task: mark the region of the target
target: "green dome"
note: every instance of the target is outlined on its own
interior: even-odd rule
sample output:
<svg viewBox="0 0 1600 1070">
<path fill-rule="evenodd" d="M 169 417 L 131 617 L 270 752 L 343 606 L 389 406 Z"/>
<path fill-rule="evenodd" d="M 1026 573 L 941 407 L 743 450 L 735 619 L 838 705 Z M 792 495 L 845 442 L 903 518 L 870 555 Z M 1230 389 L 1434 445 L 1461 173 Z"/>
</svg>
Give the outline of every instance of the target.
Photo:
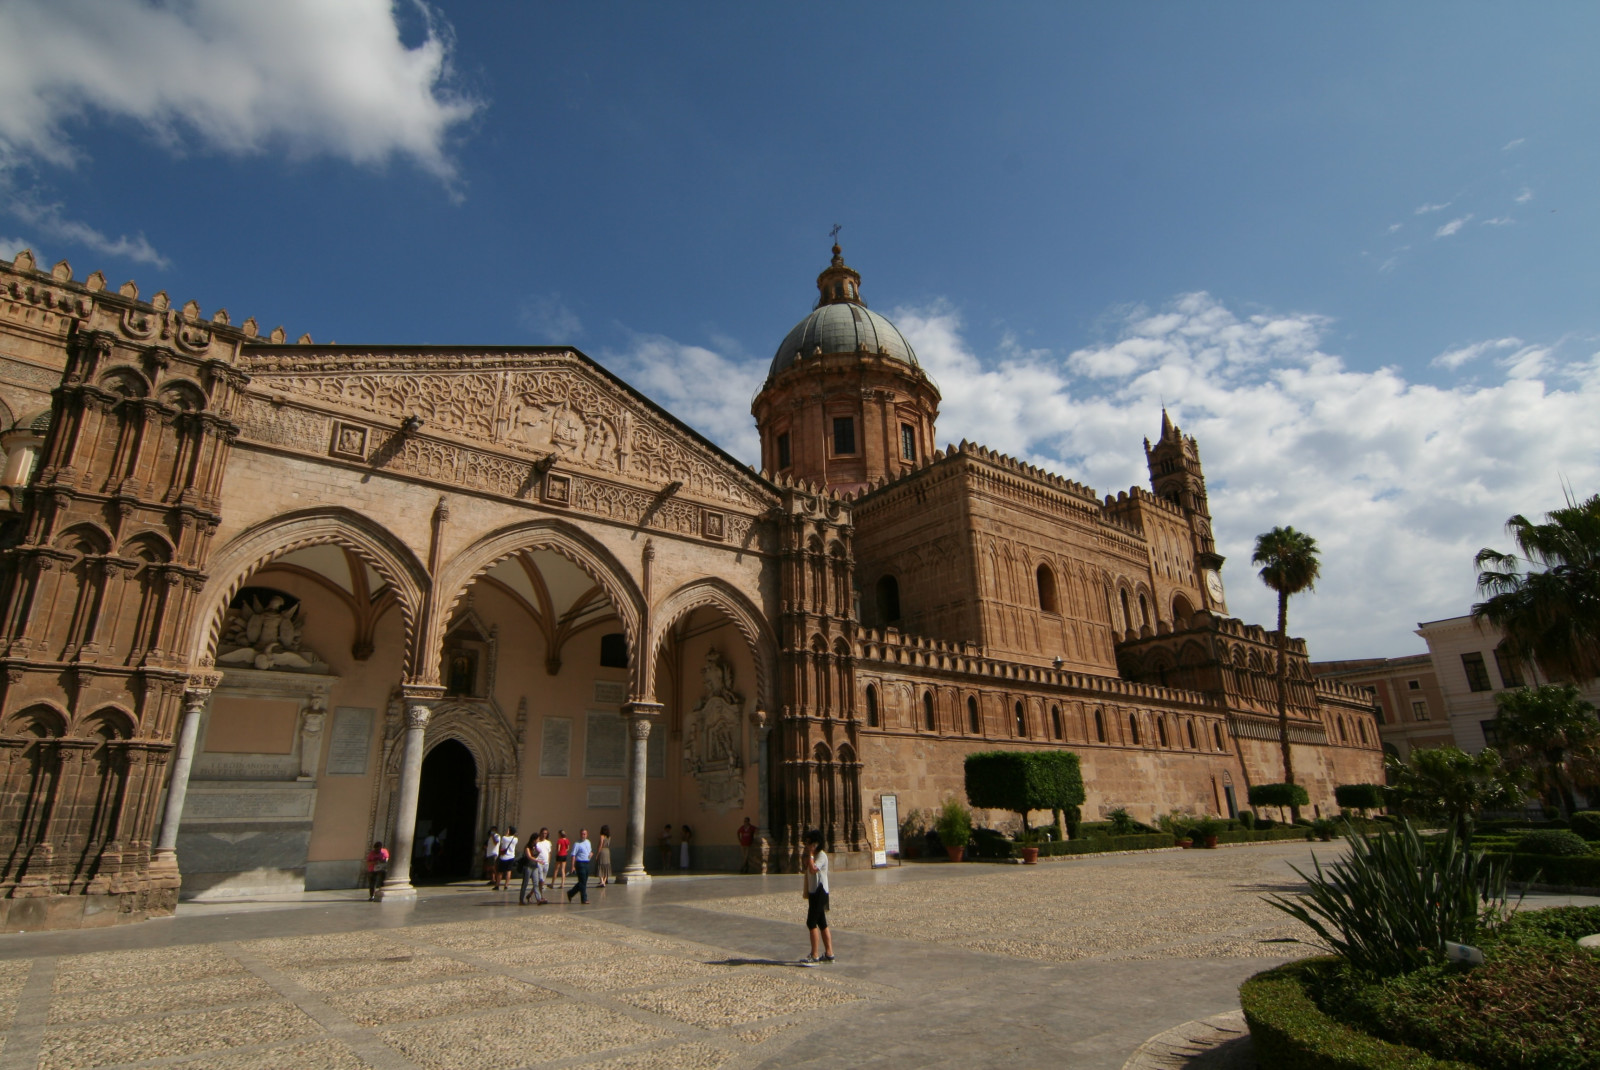
<svg viewBox="0 0 1600 1070">
<path fill-rule="evenodd" d="M 858 352 L 862 350 L 917 366 L 918 362 L 911 345 L 890 321 L 859 303 L 841 302 L 822 305 L 795 326 L 781 343 L 771 363 L 769 378 L 777 376 L 802 356 L 811 354 L 819 349 L 824 354 Z"/>
</svg>

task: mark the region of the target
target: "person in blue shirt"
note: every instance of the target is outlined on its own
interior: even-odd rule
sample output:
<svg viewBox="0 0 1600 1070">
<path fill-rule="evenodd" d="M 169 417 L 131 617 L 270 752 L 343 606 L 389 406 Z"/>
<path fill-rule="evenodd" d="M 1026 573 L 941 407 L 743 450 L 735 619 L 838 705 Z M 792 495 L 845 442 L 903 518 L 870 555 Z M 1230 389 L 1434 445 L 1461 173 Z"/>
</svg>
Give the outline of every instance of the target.
<svg viewBox="0 0 1600 1070">
<path fill-rule="evenodd" d="M 587 884 L 593 854 L 587 829 L 580 829 L 578 840 L 571 845 L 571 856 L 576 882 L 574 886 L 567 891 L 567 899 L 569 903 L 574 895 L 580 895 L 582 904 L 588 905 Z"/>
</svg>

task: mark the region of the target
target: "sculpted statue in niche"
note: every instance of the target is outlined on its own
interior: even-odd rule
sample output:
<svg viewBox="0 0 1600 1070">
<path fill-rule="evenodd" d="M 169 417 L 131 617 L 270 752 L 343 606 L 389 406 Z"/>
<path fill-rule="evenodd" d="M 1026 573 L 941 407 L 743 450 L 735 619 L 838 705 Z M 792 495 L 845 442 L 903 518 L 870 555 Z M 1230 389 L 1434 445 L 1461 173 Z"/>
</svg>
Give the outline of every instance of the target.
<svg viewBox="0 0 1600 1070">
<path fill-rule="evenodd" d="M 230 610 L 215 660 L 217 665 L 230 665 L 264 670 L 281 669 L 310 672 L 326 672 L 329 667 L 316 653 L 302 644 L 303 618 L 300 602 L 289 607 L 285 595 L 265 589 L 256 589 L 255 593 L 244 591 L 237 600 L 237 605 Z"/>
<path fill-rule="evenodd" d="M 734 809 L 743 805 L 745 792 L 741 750 L 741 727 L 745 701 L 733 688 L 733 668 L 716 649 L 707 651 L 701 670 L 703 694 L 686 721 L 683 750 L 684 770 L 695 778 L 700 788 L 702 807 L 720 810 Z"/>
</svg>

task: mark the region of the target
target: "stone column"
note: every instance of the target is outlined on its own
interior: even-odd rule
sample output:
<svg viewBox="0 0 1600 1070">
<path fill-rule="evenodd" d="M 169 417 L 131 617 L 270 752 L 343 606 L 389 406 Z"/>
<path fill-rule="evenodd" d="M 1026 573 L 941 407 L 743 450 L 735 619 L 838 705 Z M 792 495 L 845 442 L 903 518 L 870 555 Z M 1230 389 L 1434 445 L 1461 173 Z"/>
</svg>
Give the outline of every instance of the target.
<svg viewBox="0 0 1600 1070">
<path fill-rule="evenodd" d="M 648 741 L 653 725 L 660 717 L 663 707 L 660 703 L 634 701 L 624 705 L 622 714 L 628 723 L 629 759 L 629 788 L 627 826 L 627 860 L 616 880 L 618 884 L 645 884 L 651 879 L 645 868 L 647 779 L 648 775 Z"/>
<path fill-rule="evenodd" d="M 396 822 L 393 842 L 389 845 L 390 855 L 388 874 L 381 891 L 382 898 L 415 898 L 415 890 L 410 879 L 411 856 L 413 848 L 426 727 L 431 711 L 428 703 L 408 695 L 405 699 L 405 734 L 396 797 Z"/>
<path fill-rule="evenodd" d="M 175 863 L 177 838 L 186 795 L 187 784 L 193 763 L 200 721 L 213 689 L 220 681 L 220 674 L 193 677 L 183 696 L 183 714 L 170 767 L 170 775 L 165 807 L 155 846 L 155 861 Z"/>
<path fill-rule="evenodd" d="M 772 852 L 769 809 L 770 805 L 769 756 L 768 739 L 771 727 L 770 718 L 766 711 L 758 709 L 750 714 L 750 720 L 755 732 L 758 766 L 758 801 L 757 819 L 758 825 L 757 840 L 761 874 L 769 873 Z"/>
</svg>

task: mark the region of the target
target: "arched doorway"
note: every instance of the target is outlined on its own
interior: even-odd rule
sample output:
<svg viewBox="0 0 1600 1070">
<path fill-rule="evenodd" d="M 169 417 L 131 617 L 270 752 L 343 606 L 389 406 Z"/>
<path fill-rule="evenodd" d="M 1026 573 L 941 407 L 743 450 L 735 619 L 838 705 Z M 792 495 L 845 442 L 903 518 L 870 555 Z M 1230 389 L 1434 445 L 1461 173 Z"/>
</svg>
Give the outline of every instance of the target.
<svg viewBox="0 0 1600 1070">
<path fill-rule="evenodd" d="M 477 765 L 470 750 L 459 740 L 445 739 L 424 757 L 419 787 L 413 877 L 413 883 L 441 883 L 470 877 L 476 854 L 476 824 L 479 794 Z M 443 846 L 436 846 L 433 855 L 424 864 L 423 853 L 426 837 L 443 833 Z"/>
</svg>

